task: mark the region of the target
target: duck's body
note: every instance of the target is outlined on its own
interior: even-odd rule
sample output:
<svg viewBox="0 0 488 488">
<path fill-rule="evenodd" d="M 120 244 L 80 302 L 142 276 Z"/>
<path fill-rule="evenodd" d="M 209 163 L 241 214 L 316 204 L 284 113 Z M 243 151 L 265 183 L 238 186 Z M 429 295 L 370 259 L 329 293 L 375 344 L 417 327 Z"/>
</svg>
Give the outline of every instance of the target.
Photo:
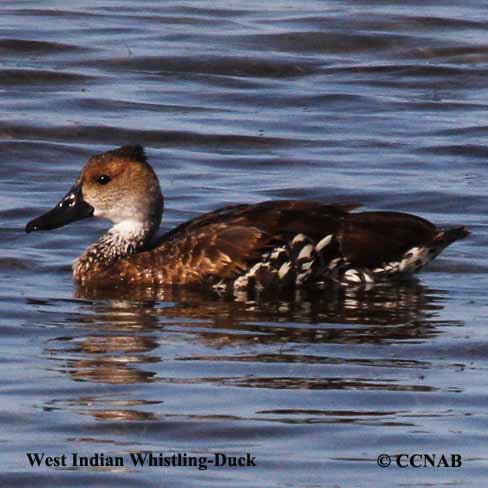
<svg viewBox="0 0 488 488">
<path fill-rule="evenodd" d="M 55 228 L 73 220 L 92 215 L 108 218 L 116 224 L 76 260 L 73 267 L 74 279 L 81 284 L 102 287 L 114 287 L 120 284 L 148 286 L 194 285 L 208 285 L 238 289 L 274 289 L 278 287 L 311 286 L 333 282 L 352 284 L 370 283 L 397 275 L 417 271 L 453 242 L 466 236 L 469 232 L 463 227 L 443 231 L 426 220 L 413 215 L 395 212 L 349 212 L 358 205 L 329 205 L 308 201 L 272 201 L 251 205 L 233 205 L 208 213 L 181 225 L 153 242 L 162 215 L 163 201 L 156 175 L 150 167 L 140 146 L 127 146 L 91 158 L 74 187 L 52 211 L 27 224 L 27 231 Z"/>
</svg>

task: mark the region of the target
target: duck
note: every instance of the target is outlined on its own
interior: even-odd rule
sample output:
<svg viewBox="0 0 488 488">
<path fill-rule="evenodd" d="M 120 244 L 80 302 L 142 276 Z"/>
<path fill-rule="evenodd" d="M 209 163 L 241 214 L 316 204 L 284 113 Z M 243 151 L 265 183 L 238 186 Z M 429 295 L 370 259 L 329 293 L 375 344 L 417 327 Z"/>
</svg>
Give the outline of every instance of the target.
<svg viewBox="0 0 488 488">
<path fill-rule="evenodd" d="M 231 204 L 196 217 L 157 237 L 163 213 L 164 201 L 158 177 L 148 161 L 142 145 L 128 145 L 91 156 L 72 187 L 54 208 L 27 223 L 26 232 L 52 230 L 81 219 L 95 217 L 110 220 L 114 225 L 77 258 L 72 266 L 75 283 L 103 288 L 115 288 L 119 286 L 209 286 L 219 289 L 255 291 L 327 286 L 336 284 L 358 286 L 384 282 L 419 271 L 448 246 L 470 234 L 464 226 L 441 228 L 421 217 L 412 214 L 393 211 L 356 211 L 360 205 L 339 203 L 331 204 L 308 200 L 275 200 L 252 204 Z"/>
</svg>

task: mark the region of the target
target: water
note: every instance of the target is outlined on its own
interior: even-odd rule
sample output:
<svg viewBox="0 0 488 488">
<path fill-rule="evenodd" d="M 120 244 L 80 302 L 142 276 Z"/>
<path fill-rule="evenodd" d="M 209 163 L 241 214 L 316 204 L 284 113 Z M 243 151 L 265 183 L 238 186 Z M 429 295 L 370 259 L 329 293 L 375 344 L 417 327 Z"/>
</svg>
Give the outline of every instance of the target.
<svg viewBox="0 0 488 488">
<path fill-rule="evenodd" d="M 0 7 L 0 206 L 2 250 L 0 254 L 0 436 L 1 486 L 209 486 L 276 487 L 361 486 L 483 486 L 488 466 L 486 446 L 488 341 L 485 316 L 488 309 L 485 211 L 488 101 L 486 6 L 481 0 L 460 2 L 279 1 L 268 2 L 89 0 L 74 2 L 3 1 Z M 229 203 L 291 198 L 360 202 L 368 209 L 411 211 L 441 224 L 466 224 L 472 237 L 454 245 L 414 281 L 364 292 L 338 291 L 318 296 L 235 303 L 185 291 L 164 294 L 141 291 L 130 296 L 87 297 L 77 293 L 71 281 L 70 263 L 107 225 L 87 220 L 49 233 L 24 234 L 24 223 L 52 206 L 66 192 L 89 155 L 127 143 L 143 143 L 160 178 L 166 198 L 164 230 L 201 213 Z M 253 454 L 256 468 L 133 467 L 129 455 L 140 450 L 197 456 Z M 128 463 L 120 468 L 31 468 L 26 452 L 121 455 Z M 463 463 L 459 468 L 379 468 L 375 460 L 382 453 L 461 454 Z"/>
</svg>

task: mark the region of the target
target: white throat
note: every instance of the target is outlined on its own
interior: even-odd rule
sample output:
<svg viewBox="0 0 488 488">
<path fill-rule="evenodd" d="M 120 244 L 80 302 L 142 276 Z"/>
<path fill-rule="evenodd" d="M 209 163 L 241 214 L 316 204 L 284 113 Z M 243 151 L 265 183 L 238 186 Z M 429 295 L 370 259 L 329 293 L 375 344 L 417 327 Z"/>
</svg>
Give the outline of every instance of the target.
<svg viewBox="0 0 488 488">
<path fill-rule="evenodd" d="M 150 228 L 149 224 L 134 220 L 125 220 L 114 225 L 108 232 L 111 234 L 118 236 L 121 240 L 125 240 L 129 241 L 137 239 L 141 236 L 146 234 Z"/>
<path fill-rule="evenodd" d="M 113 251 L 116 255 L 132 254 L 145 245 L 152 236 L 153 230 L 148 222 L 144 222 L 133 220 L 125 220 L 114 225 L 101 239 L 102 242 L 109 244 Z"/>
</svg>

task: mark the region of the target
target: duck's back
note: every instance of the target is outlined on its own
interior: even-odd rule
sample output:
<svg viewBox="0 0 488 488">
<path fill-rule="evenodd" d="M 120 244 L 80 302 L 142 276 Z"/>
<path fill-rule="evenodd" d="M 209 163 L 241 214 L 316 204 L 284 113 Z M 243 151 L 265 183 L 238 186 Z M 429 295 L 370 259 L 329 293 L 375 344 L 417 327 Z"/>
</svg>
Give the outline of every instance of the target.
<svg viewBox="0 0 488 488">
<path fill-rule="evenodd" d="M 370 282 L 385 275 L 418 270 L 453 241 L 466 235 L 466 230 L 458 229 L 444 232 L 426 220 L 409 214 L 390 212 L 373 212 L 349 213 L 357 205 L 329 205 L 308 201 L 271 201 L 253 205 L 232 205 L 203 215 L 181 225 L 161 237 L 151 248 L 120 260 L 107 270 L 103 281 L 121 280 L 142 285 L 200 285 L 204 283 L 237 289 L 285 287 L 318 283 L 327 281 Z"/>
</svg>

